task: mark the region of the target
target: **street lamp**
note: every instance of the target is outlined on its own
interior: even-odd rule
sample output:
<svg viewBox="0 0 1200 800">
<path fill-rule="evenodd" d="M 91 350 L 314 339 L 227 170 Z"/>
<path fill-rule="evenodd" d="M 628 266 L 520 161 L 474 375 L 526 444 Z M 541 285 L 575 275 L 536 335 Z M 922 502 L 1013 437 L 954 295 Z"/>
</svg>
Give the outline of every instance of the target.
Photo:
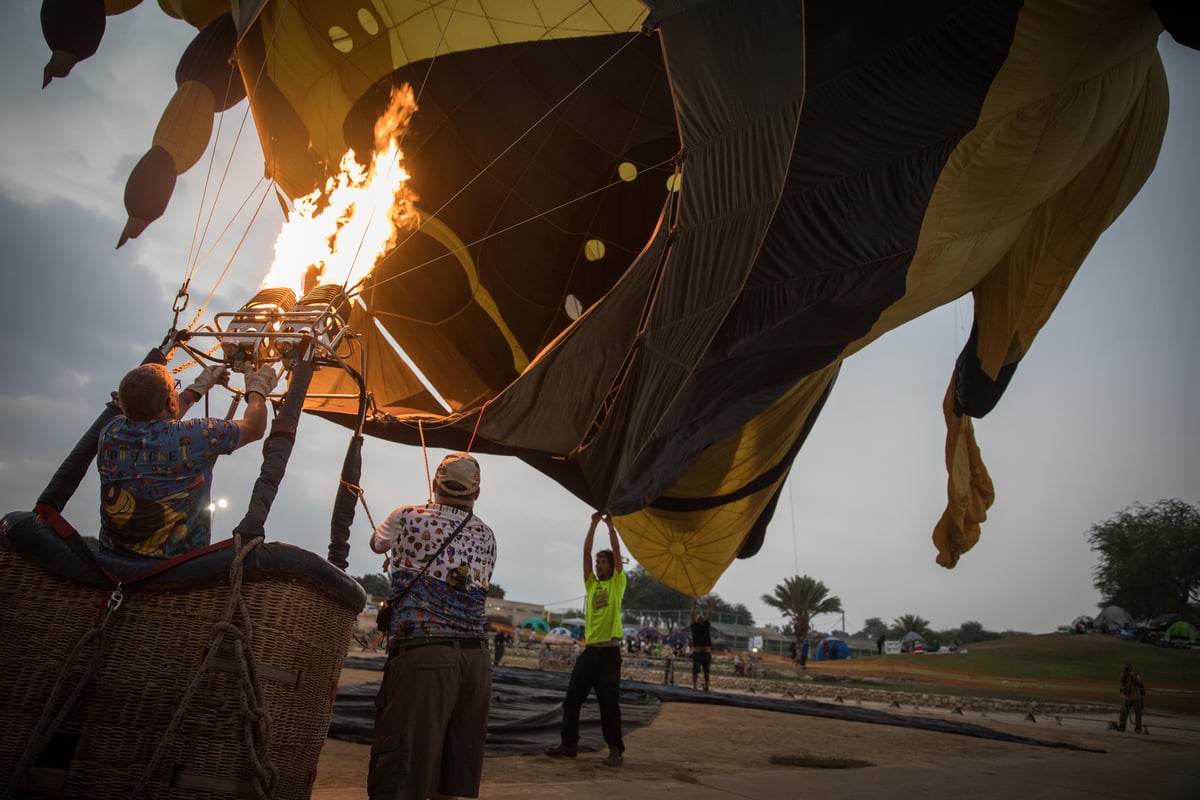
<svg viewBox="0 0 1200 800">
<path fill-rule="evenodd" d="M 214 502 L 210 502 L 207 509 L 210 513 L 210 531 L 215 529 L 215 514 L 218 509 L 223 509 L 227 507 L 227 500 L 224 498 L 219 498 Z"/>
</svg>

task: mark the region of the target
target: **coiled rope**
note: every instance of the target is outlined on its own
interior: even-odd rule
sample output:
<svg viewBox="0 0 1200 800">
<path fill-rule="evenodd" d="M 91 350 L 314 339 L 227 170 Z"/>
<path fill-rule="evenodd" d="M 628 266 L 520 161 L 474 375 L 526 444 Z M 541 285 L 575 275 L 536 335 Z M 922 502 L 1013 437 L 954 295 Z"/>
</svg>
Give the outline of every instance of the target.
<svg viewBox="0 0 1200 800">
<path fill-rule="evenodd" d="M 268 750 L 271 739 L 271 718 L 267 710 L 262 686 L 252 652 L 254 625 L 241 592 L 245 557 L 264 540 L 260 535 L 243 545 L 241 533 L 234 532 L 234 555 L 229 572 L 229 599 L 222 619 L 213 625 L 210 645 L 204 658 L 179 702 L 170 723 L 131 796 L 139 798 L 149 785 L 156 768 L 166 753 L 206 672 L 214 668 L 214 662 L 222 656 L 222 650 L 231 649 L 238 672 L 245 748 L 253 771 L 251 778 L 256 800 L 266 800 L 272 797 L 278 780 L 278 771 L 270 761 Z"/>
</svg>

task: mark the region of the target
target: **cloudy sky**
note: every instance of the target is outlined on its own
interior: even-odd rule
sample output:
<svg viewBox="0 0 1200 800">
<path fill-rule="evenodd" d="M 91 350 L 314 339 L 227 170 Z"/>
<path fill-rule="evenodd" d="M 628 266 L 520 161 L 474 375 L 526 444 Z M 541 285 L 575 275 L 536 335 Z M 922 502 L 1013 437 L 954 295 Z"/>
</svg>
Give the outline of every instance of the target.
<svg viewBox="0 0 1200 800">
<path fill-rule="evenodd" d="M 1200 503 L 1199 341 L 1200 165 L 1194 143 L 1200 140 L 1200 55 L 1162 37 L 1160 47 L 1172 88 L 1171 118 L 1157 170 L 1124 215 L 1104 234 L 993 413 L 977 423 L 977 435 L 998 494 L 979 544 L 951 571 L 935 565 L 930 533 L 945 504 L 941 400 L 957 353 L 970 330 L 971 301 L 960 300 L 892 332 L 847 362 L 830 401 L 798 459 L 761 553 L 732 565 L 715 587 L 724 600 L 747 605 L 760 623 L 780 620 L 759 598 L 788 575 L 809 573 L 843 600 L 846 627 L 856 631 L 866 618 L 919 614 L 941 629 L 974 619 L 995 630 L 1048 631 L 1096 608 L 1087 530 L 1130 504 L 1172 497 Z M 148 147 L 159 115 L 173 91 L 174 64 L 195 31 L 163 15 L 153 2 L 110 20 L 100 52 L 44 91 L 39 88 L 48 50 L 41 39 L 36 2 L 0 8 L 0 147 L 0 227 L 5 245 L 0 320 L 4 382 L 0 389 L 0 510 L 27 510 L 126 370 L 161 340 L 172 321 L 171 304 L 185 274 L 198 220 L 206 221 L 225 161 L 233 159 L 203 251 L 252 191 L 261 172 L 261 155 L 249 122 L 235 148 L 246 104 L 226 112 L 207 193 L 208 156 L 181 179 L 167 214 L 120 251 L 113 249 L 125 220 L 122 198 L 126 175 Z M 483 493 L 476 511 L 496 529 L 501 552 L 495 578 L 515 600 L 577 606 L 582 594 L 579 550 L 591 509 L 516 460 L 483 456 Z M 348 432 L 308 416 L 268 524 L 268 536 L 325 554 L 329 512 Z M 252 294 L 270 261 L 270 247 L 281 221 L 277 204 L 268 200 L 240 251 L 233 255 L 246 215 L 196 270 L 190 310 L 198 308 L 228 260 L 235 262 L 208 311 L 234 310 Z M 420 450 L 372 440 L 366 444 L 363 487 L 376 522 L 394 506 L 425 499 L 425 467 Z M 241 515 L 258 466 L 255 446 L 221 460 L 213 493 L 230 501 L 216 524 L 228 531 Z M 91 475 L 65 510 L 68 518 L 85 533 L 97 527 L 97 481 Z M 376 571 L 379 560 L 366 546 L 370 526 L 360 509 L 353 532 L 351 574 Z M 842 627 L 838 618 L 823 618 L 818 628 Z M 213 413 L 224 413 L 226 397 L 217 398 Z"/>
</svg>

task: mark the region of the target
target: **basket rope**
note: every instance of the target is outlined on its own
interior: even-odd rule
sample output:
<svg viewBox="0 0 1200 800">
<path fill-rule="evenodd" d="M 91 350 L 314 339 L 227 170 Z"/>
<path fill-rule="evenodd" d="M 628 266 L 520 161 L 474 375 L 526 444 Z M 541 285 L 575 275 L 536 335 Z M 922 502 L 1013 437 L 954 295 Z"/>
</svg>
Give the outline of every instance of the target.
<svg viewBox="0 0 1200 800">
<path fill-rule="evenodd" d="M 359 485 L 351 483 L 342 478 L 339 478 L 341 484 L 357 497 L 368 519 L 368 521 L 373 531 L 376 526 L 368 506 L 365 499 L 365 490 Z"/>
<path fill-rule="evenodd" d="M 273 796 L 279 773 L 269 760 L 268 749 L 271 738 L 271 718 L 267 710 L 262 687 L 250 646 L 253 640 L 253 623 L 241 591 L 244 572 L 244 560 L 251 550 L 264 540 L 260 535 L 243 545 L 240 533 L 234 532 L 235 553 L 229 571 L 230 595 L 223 618 L 213 626 L 210 646 L 207 653 L 185 691 L 163 736 L 132 794 L 135 799 L 146 789 L 155 770 L 172 741 L 205 673 L 212 668 L 212 663 L 227 642 L 231 645 L 238 670 L 246 751 L 253 769 L 252 782 L 257 800 L 265 800 Z"/>
<path fill-rule="evenodd" d="M 97 622 L 79 641 L 65 660 L 24 752 L 2 796 L 4 800 L 11 798 L 20 780 L 65 719 L 90 681 L 103 650 L 103 632 L 113 613 L 121 606 L 123 599 L 122 587 L 119 582 L 105 598 L 105 605 L 98 615 Z M 69 674 L 73 671 L 77 661 L 83 661 L 77 680 L 67 693 L 52 721 L 51 714 Z M 94 646 L 85 661 L 82 656 L 86 647 L 94 641 Z"/>
</svg>

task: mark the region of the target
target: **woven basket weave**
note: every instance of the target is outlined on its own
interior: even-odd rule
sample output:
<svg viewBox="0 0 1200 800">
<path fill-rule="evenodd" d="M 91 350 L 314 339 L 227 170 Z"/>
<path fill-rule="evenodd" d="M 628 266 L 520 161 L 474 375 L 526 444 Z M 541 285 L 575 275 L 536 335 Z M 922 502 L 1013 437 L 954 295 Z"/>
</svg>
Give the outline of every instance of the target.
<svg viewBox="0 0 1200 800">
<path fill-rule="evenodd" d="M 145 772 L 213 639 L 213 626 L 224 617 L 230 594 L 227 574 L 182 587 L 176 582 L 125 591 L 124 601 L 105 627 L 100 657 L 81 696 L 23 780 L 23 791 L 60 797 L 126 800 Z M 361 602 L 357 607 L 314 584 L 313 576 L 247 568 L 241 590 L 254 626 L 251 646 L 271 723 L 271 736 L 266 755 L 279 773 L 274 798 L 309 798 L 319 755 L 328 729 L 337 682 Z M 67 580 L 25 556 L 0 536 L 0 742 L 0 791 L 13 776 L 67 659 L 93 625 L 107 598 L 106 589 Z M 206 671 L 174 737 L 167 744 L 142 796 L 178 800 L 253 797 L 252 766 L 245 728 L 240 678 L 230 652 L 224 652 L 217 669 Z M 68 676 L 68 687 L 80 677 L 78 668 Z"/>
</svg>

